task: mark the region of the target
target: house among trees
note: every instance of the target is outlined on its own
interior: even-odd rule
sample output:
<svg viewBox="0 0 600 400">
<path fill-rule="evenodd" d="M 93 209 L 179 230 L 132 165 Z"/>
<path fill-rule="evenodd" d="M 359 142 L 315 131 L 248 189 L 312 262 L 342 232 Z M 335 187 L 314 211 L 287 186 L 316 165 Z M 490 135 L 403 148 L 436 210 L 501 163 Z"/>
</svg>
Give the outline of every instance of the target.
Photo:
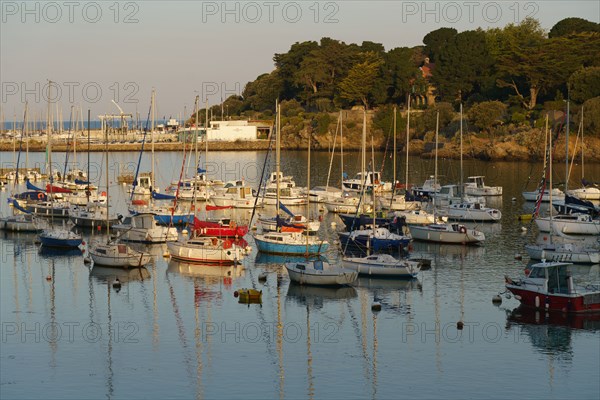
<svg viewBox="0 0 600 400">
<path fill-rule="evenodd" d="M 430 62 L 430 58 L 426 57 L 423 64 L 419 69 L 422 73 L 422 77 L 427 83 L 427 90 L 425 95 L 415 95 L 416 106 L 422 105 L 426 105 L 431 106 L 435 105 L 435 96 L 436 88 L 431 84 L 431 80 L 435 67 L 435 63 Z"/>
</svg>

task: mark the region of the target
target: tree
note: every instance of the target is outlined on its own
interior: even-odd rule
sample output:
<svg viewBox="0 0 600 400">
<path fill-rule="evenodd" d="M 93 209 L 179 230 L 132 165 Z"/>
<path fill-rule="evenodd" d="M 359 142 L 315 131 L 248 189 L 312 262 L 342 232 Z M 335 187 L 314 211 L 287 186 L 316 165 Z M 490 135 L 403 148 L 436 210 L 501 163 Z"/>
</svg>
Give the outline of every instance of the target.
<svg viewBox="0 0 600 400">
<path fill-rule="evenodd" d="M 377 54 L 372 52 L 362 53 L 363 61 L 353 65 L 345 79 L 340 84 L 340 89 L 341 97 L 352 102 L 360 101 L 368 110 L 369 103 L 373 94 L 373 86 L 380 72 L 380 67 L 383 62 L 382 58 Z"/>
<path fill-rule="evenodd" d="M 551 38 L 569 35 L 569 34 L 585 32 L 600 32 L 600 24 L 588 21 L 584 19 L 580 18 L 565 18 L 554 25 L 551 29 L 548 36 Z"/>
<path fill-rule="evenodd" d="M 411 93 L 416 81 L 422 75 L 418 68 L 418 66 L 413 57 L 415 50 L 406 47 L 392 49 L 384 55 L 385 65 L 385 74 L 388 80 L 388 100 L 395 103 L 406 101 L 407 94 Z"/>
<path fill-rule="evenodd" d="M 295 98 L 302 89 L 298 85 L 296 79 L 296 73 L 304 58 L 314 49 L 318 48 L 318 43 L 314 41 L 306 41 L 304 42 L 297 42 L 291 46 L 290 50 L 287 53 L 275 54 L 273 58 L 278 75 L 283 83 L 282 98 L 288 99 Z"/>
<path fill-rule="evenodd" d="M 530 111 L 535 108 L 538 96 L 542 93 L 548 93 L 564 84 L 572 73 L 582 66 L 591 65 L 597 61 L 597 56 L 600 45 L 600 34 L 594 33 L 584 33 L 547 39 L 537 20 L 526 19 L 519 25 L 509 24 L 501 33 L 495 36 L 499 39 L 498 50 L 498 60 L 497 67 L 500 75 L 497 84 L 501 87 L 509 87 L 514 91 L 516 97 L 525 109 Z"/>
<path fill-rule="evenodd" d="M 439 49 L 435 68 L 432 78 L 432 82 L 436 88 L 439 96 L 448 101 L 452 101 L 458 97 L 462 99 L 467 98 L 472 93 L 483 93 L 494 86 L 495 60 L 488 48 L 485 31 L 480 30 L 475 31 L 465 31 L 454 36 L 447 41 L 446 45 Z"/>
<path fill-rule="evenodd" d="M 586 136 L 593 135 L 600 138 L 600 97 L 596 97 L 588 100 L 583 104 L 583 128 Z M 581 121 L 581 110 L 580 110 L 577 117 L 578 121 Z"/>
<path fill-rule="evenodd" d="M 467 118 L 473 125 L 482 130 L 489 132 L 492 127 L 497 124 L 502 123 L 502 118 L 505 114 L 507 109 L 506 105 L 498 101 L 486 101 L 474 105 L 467 113 Z"/>
<path fill-rule="evenodd" d="M 580 69 L 573 73 L 569 79 L 570 93 L 570 98 L 578 103 L 582 103 L 591 98 L 600 96 L 600 67 L 589 67 Z"/>
<path fill-rule="evenodd" d="M 425 52 L 429 57 L 431 62 L 438 62 L 438 57 L 440 52 L 457 34 L 457 30 L 453 28 L 440 28 L 429 33 L 423 38 L 423 42 L 425 45 Z"/>
<path fill-rule="evenodd" d="M 284 83 L 278 74 L 277 70 L 267 74 L 262 74 L 254 81 L 247 84 L 244 89 L 242 95 L 247 108 L 257 111 L 269 110 L 274 111 L 276 101 L 280 96 L 284 89 Z"/>
</svg>

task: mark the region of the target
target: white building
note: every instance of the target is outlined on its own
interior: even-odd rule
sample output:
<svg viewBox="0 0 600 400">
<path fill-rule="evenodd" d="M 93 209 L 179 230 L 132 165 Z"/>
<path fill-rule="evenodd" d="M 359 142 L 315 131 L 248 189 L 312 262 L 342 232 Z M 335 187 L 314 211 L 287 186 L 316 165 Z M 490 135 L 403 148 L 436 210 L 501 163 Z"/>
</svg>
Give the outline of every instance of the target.
<svg viewBox="0 0 600 400">
<path fill-rule="evenodd" d="M 210 125 L 208 131 L 208 141 L 216 141 L 220 140 L 225 141 L 231 141 L 242 140 L 251 141 L 256 140 L 258 131 L 256 126 L 249 125 L 248 121 L 238 120 L 232 120 L 228 121 L 210 121 Z"/>
</svg>

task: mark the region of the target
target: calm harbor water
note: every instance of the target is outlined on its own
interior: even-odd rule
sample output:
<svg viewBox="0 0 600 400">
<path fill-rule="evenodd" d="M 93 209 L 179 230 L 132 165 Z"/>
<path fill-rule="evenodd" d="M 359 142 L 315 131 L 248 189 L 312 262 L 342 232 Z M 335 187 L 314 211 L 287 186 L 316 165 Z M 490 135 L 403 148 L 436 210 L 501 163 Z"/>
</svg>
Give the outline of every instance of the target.
<svg viewBox="0 0 600 400">
<path fill-rule="evenodd" d="M 532 191 L 540 177 L 542 164 L 465 161 L 465 175 L 486 175 L 487 184 L 504 186 L 504 195 L 490 203 L 504 212 L 501 224 L 477 225 L 488 237 L 483 246 L 470 247 L 413 243 L 413 251 L 433 260 L 430 268 L 411 281 L 360 279 L 355 286 L 339 289 L 309 288 L 291 285 L 281 264 L 284 258 L 251 253 L 239 267 L 211 267 L 178 263 L 162 258 L 165 245 L 145 246 L 155 257 L 146 268 L 127 271 L 85 266 L 81 253 L 40 251 L 34 235 L 1 233 L 0 304 L 1 333 L 0 352 L 0 398 L 498 398 L 566 398 L 597 399 L 600 395 L 600 318 L 567 318 L 520 311 L 516 299 L 504 299 L 500 306 L 493 305 L 490 298 L 503 290 L 504 275 L 520 276 L 528 260 L 514 259 L 538 235 L 532 225 L 525 234 L 515 216 L 532 211 L 519 195 L 526 185 Z M 208 158 L 209 177 L 231 180 L 242 176 L 257 187 L 265 153 L 209 153 Z M 125 188 L 115 183 L 119 171 L 135 169 L 138 153 L 109 154 L 110 202 L 117 212 L 126 211 Z M 175 153 L 157 153 L 157 178 L 161 189 L 180 176 L 182 156 Z M 299 185 L 306 185 L 306 153 L 284 152 L 281 159 L 285 175 L 294 175 Z M 410 181 L 419 185 L 433 170 L 433 160 L 410 159 Z M 313 157 L 311 174 L 314 185 L 326 183 L 329 155 L 320 152 Z M 232 292 L 249 286 L 263 291 L 263 304 L 240 305 Z M 460 171 L 458 161 L 439 160 L 443 184 L 458 181 Z M 90 178 L 104 186 L 105 167 L 100 153 L 91 154 Z M 332 241 L 336 238 L 330 223 L 340 222 L 337 216 L 325 213 L 320 234 Z M 577 267 L 579 279 L 600 280 L 600 265 Z M 345 155 L 345 171 L 352 175 L 359 169 L 357 153 Z M 600 181 L 600 165 L 585 165 L 586 179 Z M 10 187 L 0 193 L 0 212 L 8 214 L 7 198 L 14 189 Z M 340 160 L 336 157 L 332 166 L 332 184 L 339 184 Z M 29 165 L 43 165 L 43 153 L 29 154 Z M 13 153 L 0 153 L 0 162 L 4 168 L 13 162 Z M 248 211 L 227 211 L 240 222 L 249 219 Z M 563 182 L 565 165 L 556 164 L 554 179 Z M 392 159 L 385 157 L 384 175 L 391 179 Z M 77 154 L 79 166 L 87 169 L 87 154 Z M 370 311 L 374 299 L 383 304 L 380 313 Z M 581 178 L 580 166 L 573 167 L 572 182 Z M 151 157 L 144 155 L 141 170 L 149 170 Z M 400 181 L 404 181 L 404 160 L 398 160 Z M 332 261 L 339 259 L 334 245 L 327 256 Z M 62 153 L 52 155 L 57 166 L 65 160 Z M 117 276 L 123 284 L 119 291 L 111 286 Z M 257 280 L 260 273 L 269 273 L 265 284 Z M 375 162 L 380 166 L 384 155 L 379 153 Z M 457 321 L 464 321 L 464 329 L 457 330 Z"/>
</svg>

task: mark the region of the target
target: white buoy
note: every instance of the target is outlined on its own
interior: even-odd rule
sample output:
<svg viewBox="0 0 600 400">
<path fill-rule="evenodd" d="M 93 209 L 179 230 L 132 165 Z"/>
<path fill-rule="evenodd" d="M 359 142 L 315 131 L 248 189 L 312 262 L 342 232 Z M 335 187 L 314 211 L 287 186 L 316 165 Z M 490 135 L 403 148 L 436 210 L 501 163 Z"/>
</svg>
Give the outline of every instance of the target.
<svg viewBox="0 0 600 400">
<path fill-rule="evenodd" d="M 514 257 L 516 261 L 517 260 L 522 260 L 522 255 L 518 253 L 516 253 Z"/>
<path fill-rule="evenodd" d="M 512 200 L 514 202 L 516 202 L 517 198 L 516 200 L 516 197 L 512 197 L 511 201 Z"/>
<path fill-rule="evenodd" d="M 168 250 L 163 253 L 163 258 L 169 258 L 170 256 L 170 254 Z"/>
<path fill-rule="evenodd" d="M 527 227 L 523 226 L 521 226 L 521 231 L 523 232 L 527 232 Z"/>
<path fill-rule="evenodd" d="M 498 305 L 502 303 L 502 299 L 500 295 L 495 295 L 494 297 L 493 295 L 492 302 L 493 304 Z"/>
<path fill-rule="evenodd" d="M 381 303 L 377 302 L 373 302 L 371 306 L 372 311 L 381 311 L 382 307 Z"/>
<path fill-rule="evenodd" d="M 335 222 L 331 222 L 331 225 L 330 225 L 332 229 L 336 229 L 337 225 L 337 223 Z"/>
<path fill-rule="evenodd" d="M 261 273 L 258 277 L 258 281 L 261 282 L 266 282 L 267 278 L 267 273 L 263 273 L 265 272 Z"/>
<path fill-rule="evenodd" d="M 182 232 L 183 235 L 187 235 L 188 234 L 188 230 L 187 229 L 183 229 Z"/>
<path fill-rule="evenodd" d="M 113 285 L 112 283 L 113 288 L 119 288 L 121 287 L 121 283 L 117 277 L 116 279 L 113 283 Z"/>
</svg>

